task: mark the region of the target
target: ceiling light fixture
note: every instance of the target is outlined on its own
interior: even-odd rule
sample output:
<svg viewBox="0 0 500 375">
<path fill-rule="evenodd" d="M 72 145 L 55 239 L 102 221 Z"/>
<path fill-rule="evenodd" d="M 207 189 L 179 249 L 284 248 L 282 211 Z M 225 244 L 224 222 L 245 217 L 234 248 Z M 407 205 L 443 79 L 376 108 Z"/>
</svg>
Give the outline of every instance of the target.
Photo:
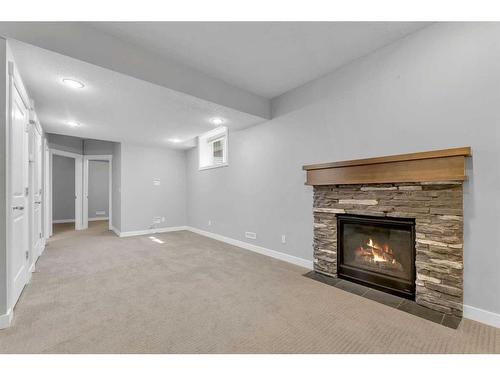
<svg viewBox="0 0 500 375">
<path fill-rule="evenodd" d="M 168 139 L 168 141 L 174 143 L 178 143 L 182 142 L 180 139 L 176 138 L 172 138 Z"/>
<path fill-rule="evenodd" d="M 81 82 L 73 79 L 67 78 L 63 78 L 62 81 L 64 84 L 72 88 L 79 89 L 81 89 L 85 87 L 85 85 Z"/>
<path fill-rule="evenodd" d="M 79 125 L 80 124 L 74 121 L 68 121 L 67 124 L 68 125 L 72 127 L 78 127 Z"/>
<path fill-rule="evenodd" d="M 225 123 L 225 119 L 218 117 L 214 117 L 210 119 L 210 122 L 214 125 L 219 126 Z"/>
</svg>

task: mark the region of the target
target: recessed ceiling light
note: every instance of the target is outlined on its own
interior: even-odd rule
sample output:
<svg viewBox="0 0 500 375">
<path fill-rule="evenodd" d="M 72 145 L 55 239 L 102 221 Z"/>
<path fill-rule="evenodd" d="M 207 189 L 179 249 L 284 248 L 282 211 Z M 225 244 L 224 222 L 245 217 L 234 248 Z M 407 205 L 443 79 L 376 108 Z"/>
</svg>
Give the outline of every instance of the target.
<svg viewBox="0 0 500 375">
<path fill-rule="evenodd" d="M 68 78 L 63 78 L 62 81 L 64 84 L 72 88 L 79 89 L 84 88 L 85 86 L 83 83 L 77 80 L 72 79 Z"/>
<path fill-rule="evenodd" d="M 80 124 L 74 121 L 68 121 L 67 124 L 68 125 L 72 127 L 78 127 L 79 125 Z"/>
<path fill-rule="evenodd" d="M 172 138 L 168 139 L 168 141 L 174 143 L 178 143 L 182 142 L 180 139 L 176 138 Z"/>
<path fill-rule="evenodd" d="M 214 117 L 210 119 L 210 121 L 212 124 L 217 126 L 221 125 L 225 123 L 225 119 L 218 117 Z"/>
</svg>

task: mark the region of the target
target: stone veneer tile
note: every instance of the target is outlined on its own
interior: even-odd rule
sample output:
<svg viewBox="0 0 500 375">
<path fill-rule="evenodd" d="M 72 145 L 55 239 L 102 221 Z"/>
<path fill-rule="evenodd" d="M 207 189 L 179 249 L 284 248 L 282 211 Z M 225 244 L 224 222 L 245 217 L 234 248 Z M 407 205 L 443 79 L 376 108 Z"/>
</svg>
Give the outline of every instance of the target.
<svg viewBox="0 0 500 375">
<path fill-rule="evenodd" d="M 445 181 L 441 182 L 389 184 L 343 185 L 314 186 L 314 269 L 326 275 L 335 277 L 337 273 L 337 214 L 356 214 L 361 215 L 414 218 L 416 222 L 416 259 L 417 283 L 416 303 L 439 312 L 458 317 L 462 316 L 463 274 L 463 187 L 461 183 Z"/>
</svg>

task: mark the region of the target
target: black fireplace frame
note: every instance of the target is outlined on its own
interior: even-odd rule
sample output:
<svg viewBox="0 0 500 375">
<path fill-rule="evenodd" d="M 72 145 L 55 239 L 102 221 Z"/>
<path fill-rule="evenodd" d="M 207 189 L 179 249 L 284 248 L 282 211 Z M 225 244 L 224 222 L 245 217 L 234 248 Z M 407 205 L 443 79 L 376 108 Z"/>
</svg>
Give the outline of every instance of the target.
<svg viewBox="0 0 500 375">
<path fill-rule="evenodd" d="M 416 269 L 415 262 L 416 258 L 415 237 L 415 219 L 403 218 L 397 218 L 377 217 L 362 215 L 341 214 L 337 216 L 337 273 L 338 277 L 411 300 L 415 300 L 415 293 Z M 401 228 L 410 229 L 413 246 L 411 248 L 411 258 L 410 283 L 408 280 L 384 274 L 379 272 L 367 270 L 353 266 L 345 265 L 343 261 L 343 228 L 345 223 L 350 224 L 373 224 L 393 228 Z"/>
</svg>

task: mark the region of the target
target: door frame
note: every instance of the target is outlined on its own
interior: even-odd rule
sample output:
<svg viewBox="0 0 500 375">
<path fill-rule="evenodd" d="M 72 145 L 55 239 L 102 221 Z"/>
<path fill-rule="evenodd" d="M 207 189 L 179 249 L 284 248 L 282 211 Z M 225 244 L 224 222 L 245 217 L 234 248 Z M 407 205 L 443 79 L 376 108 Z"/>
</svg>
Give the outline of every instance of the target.
<svg viewBox="0 0 500 375">
<path fill-rule="evenodd" d="M 89 172 L 89 161 L 93 160 L 98 161 L 108 161 L 109 165 L 108 172 L 108 224 L 109 230 L 112 230 L 112 164 L 112 155 L 84 155 L 83 172 L 83 214 L 82 225 L 84 229 L 88 228 L 88 194 Z"/>
<path fill-rule="evenodd" d="M 46 137 L 43 137 L 42 144 L 43 150 L 43 223 L 44 243 L 52 234 L 52 227 L 51 223 L 52 213 L 51 206 L 52 208 L 51 195 L 51 162 L 52 160 L 50 151 Z M 42 252 L 45 247 L 44 245 Z"/>
<path fill-rule="evenodd" d="M 39 238 L 38 247 L 35 247 L 35 238 L 34 234 L 35 224 L 35 213 L 36 195 L 39 195 L 40 201 L 40 221 L 41 230 L 43 227 L 43 215 L 42 210 L 44 197 L 43 194 L 43 173 L 38 174 L 38 168 L 43 168 L 43 152 L 38 155 L 35 139 L 38 135 L 40 142 L 40 148 L 43 144 L 43 131 L 35 113 L 32 109 L 30 113 L 29 130 L 28 134 L 29 140 L 29 166 L 28 189 L 28 199 L 29 241 L 29 253 L 30 251 L 29 263 L 30 271 L 33 272 L 35 267 L 35 263 L 42 252 L 42 248 L 44 245 L 42 237 Z M 40 185 L 42 192 L 36 192 L 35 180 L 36 182 L 39 176 L 41 178 Z"/>
<path fill-rule="evenodd" d="M 82 218 L 83 218 L 82 212 L 83 204 L 82 194 L 83 176 L 83 155 L 66 151 L 51 148 L 50 151 L 50 185 L 51 207 L 54 200 L 53 193 L 53 156 L 56 155 L 67 157 L 75 159 L 75 230 L 80 230 L 84 229 L 82 224 L 83 224 Z M 51 208 L 50 221 L 50 229 L 53 225 L 53 213 Z M 52 228 L 50 233 L 52 236 Z"/>
</svg>

